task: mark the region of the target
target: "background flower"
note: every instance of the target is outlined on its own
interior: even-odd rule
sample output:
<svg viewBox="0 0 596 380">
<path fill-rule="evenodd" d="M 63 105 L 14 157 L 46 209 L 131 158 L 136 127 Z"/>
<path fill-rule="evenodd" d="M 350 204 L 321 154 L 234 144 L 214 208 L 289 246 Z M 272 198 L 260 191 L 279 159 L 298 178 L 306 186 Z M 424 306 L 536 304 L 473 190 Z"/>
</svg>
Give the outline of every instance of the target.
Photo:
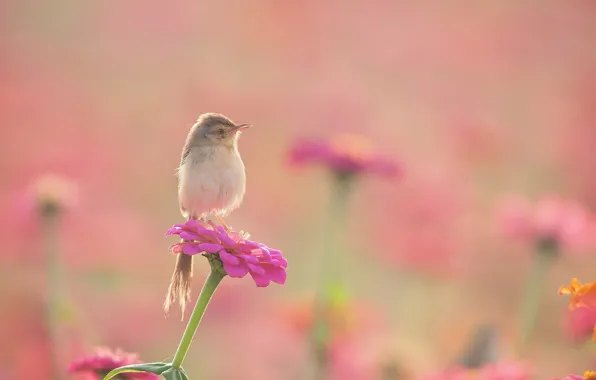
<svg viewBox="0 0 596 380">
<path fill-rule="evenodd" d="M 141 363 L 137 354 L 127 353 L 119 349 L 115 350 L 111 350 L 108 348 L 100 347 L 96 349 L 94 354 L 81 358 L 71 363 L 68 368 L 68 372 L 75 373 L 80 372 L 93 375 L 97 380 L 102 380 L 105 375 L 112 370 L 127 365 Z M 135 380 L 156 380 L 160 377 L 151 373 L 125 373 L 118 376 L 124 379 Z"/>
<path fill-rule="evenodd" d="M 348 134 L 342 133 L 331 137 L 329 141 L 313 139 L 307 140 L 305 139 L 296 141 L 290 150 L 289 157 L 291 164 L 298 165 L 313 164 L 323 166 L 336 173 L 346 175 L 367 173 L 376 174 L 386 177 L 395 177 L 401 173 L 401 168 L 395 159 L 390 158 L 377 153 L 378 148 L 374 147 L 366 137 L 355 134 Z"/>
<path fill-rule="evenodd" d="M 537 244 L 549 242 L 564 249 L 581 247 L 592 240 L 594 232 L 594 218 L 580 203 L 563 199 L 553 196 L 545 196 L 533 204 L 521 199 L 511 199 L 504 205 L 500 215 L 504 231 L 512 237 L 524 239 Z"/>
</svg>

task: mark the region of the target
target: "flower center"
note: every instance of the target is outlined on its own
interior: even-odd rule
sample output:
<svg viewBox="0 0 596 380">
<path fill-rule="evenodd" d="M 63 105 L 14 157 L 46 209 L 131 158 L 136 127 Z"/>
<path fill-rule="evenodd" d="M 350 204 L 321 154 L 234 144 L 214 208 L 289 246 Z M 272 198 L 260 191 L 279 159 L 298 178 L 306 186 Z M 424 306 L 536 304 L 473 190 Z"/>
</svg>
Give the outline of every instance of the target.
<svg viewBox="0 0 596 380">
<path fill-rule="evenodd" d="M 346 134 L 348 133 L 335 136 L 331 141 L 331 146 L 333 150 L 350 158 L 356 161 L 363 160 L 372 153 L 372 145 L 365 137 L 355 134 Z"/>
</svg>

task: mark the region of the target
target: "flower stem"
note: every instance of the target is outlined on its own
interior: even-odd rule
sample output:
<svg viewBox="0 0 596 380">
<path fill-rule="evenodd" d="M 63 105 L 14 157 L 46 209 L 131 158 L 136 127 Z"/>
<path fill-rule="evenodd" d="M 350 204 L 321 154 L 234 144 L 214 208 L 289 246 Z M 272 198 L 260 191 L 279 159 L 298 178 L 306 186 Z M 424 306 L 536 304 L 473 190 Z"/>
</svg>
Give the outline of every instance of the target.
<svg viewBox="0 0 596 380">
<path fill-rule="evenodd" d="M 216 269 L 212 266 L 211 271 L 204 284 L 186 328 L 174 357 L 172 364 L 173 368 L 180 368 L 190 347 L 191 343 L 205 311 L 217 287 L 225 275 L 220 271 Z"/>
<path fill-rule="evenodd" d="M 336 173 L 332 180 L 332 184 L 330 193 L 327 238 L 325 252 L 323 252 L 320 268 L 320 281 L 314 308 L 314 324 L 311 337 L 311 342 L 315 364 L 314 379 L 321 380 L 327 378 L 328 356 L 328 349 L 332 326 L 330 326 L 327 317 L 330 309 L 343 302 L 345 297 L 345 290 L 342 286 L 342 269 L 340 265 L 343 261 L 340 256 L 341 248 L 340 243 L 347 227 L 348 211 L 349 200 L 354 179 L 351 175 Z"/>
<path fill-rule="evenodd" d="M 323 255 L 322 270 L 323 287 L 322 292 L 328 298 L 336 289 L 341 284 L 342 270 L 341 265 L 342 261 L 340 256 L 342 236 L 346 233 L 348 215 L 349 201 L 353 184 L 354 178 L 348 175 L 341 175 L 337 174 L 333 179 L 329 203 L 328 235 L 326 251 Z"/>
<path fill-rule="evenodd" d="M 58 212 L 47 212 L 41 214 L 43 231 L 43 241 L 46 259 L 46 265 L 47 287 L 48 293 L 46 303 L 46 321 L 48 332 L 48 338 L 50 342 L 50 351 L 52 370 L 52 378 L 57 379 L 61 378 L 62 369 L 61 371 L 62 361 L 60 335 L 60 306 L 61 308 L 60 289 L 61 267 L 59 251 L 59 226 L 60 216 Z"/>
<path fill-rule="evenodd" d="M 543 290 L 547 276 L 549 267 L 556 255 L 556 251 L 552 251 L 549 249 L 541 248 L 536 252 L 533 265 L 526 280 L 524 295 L 520 309 L 519 324 L 519 332 L 518 355 L 522 356 L 524 354 L 530 339 L 534 332 L 539 314 Z"/>
</svg>

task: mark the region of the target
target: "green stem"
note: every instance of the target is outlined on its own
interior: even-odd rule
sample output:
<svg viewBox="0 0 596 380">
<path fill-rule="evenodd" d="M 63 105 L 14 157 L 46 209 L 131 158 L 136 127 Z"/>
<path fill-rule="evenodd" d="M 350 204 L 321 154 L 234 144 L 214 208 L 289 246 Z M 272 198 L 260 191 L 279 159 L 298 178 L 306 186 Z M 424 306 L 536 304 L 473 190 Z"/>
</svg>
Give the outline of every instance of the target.
<svg viewBox="0 0 596 380">
<path fill-rule="evenodd" d="M 46 258 L 46 265 L 47 287 L 48 293 L 46 302 L 47 308 L 46 312 L 48 333 L 50 344 L 50 352 L 52 367 L 52 378 L 57 379 L 61 378 L 61 349 L 59 328 L 60 318 L 60 288 L 61 268 L 59 250 L 59 212 L 48 212 L 42 214 L 44 247 Z"/>
<path fill-rule="evenodd" d="M 535 260 L 526 281 L 525 289 L 520 310 L 519 323 L 519 331 L 520 333 L 518 345 L 518 353 L 521 357 L 524 353 L 535 329 L 539 314 L 543 291 L 547 277 L 549 267 L 557 253 L 549 250 L 541 249 L 535 255 Z"/>
<path fill-rule="evenodd" d="M 197 329 L 202 319 L 204 313 L 217 287 L 225 275 L 220 271 L 214 268 L 212 263 L 212 269 L 204 284 L 186 328 L 174 357 L 172 364 L 173 368 L 180 368 L 189 349 Z"/>
<path fill-rule="evenodd" d="M 329 209 L 325 252 L 321 255 L 320 274 L 320 282 L 317 296 L 314 307 L 314 324 L 311 339 L 315 361 L 315 373 L 313 377 L 317 380 L 326 379 L 327 363 L 327 348 L 331 335 L 331 327 L 326 319 L 329 308 L 334 306 L 337 302 L 342 302 L 345 296 L 342 286 L 342 277 L 343 269 L 341 265 L 342 235 L 345 235 L 347 227 L 349 198 L 351 193 L 354 178 L 348 174 L 336 174 L 332 181 L 329 202 Z"/>
<path fill-rule="evenodd" d="M 328 295 L 328 292 L 333 290 L 341 281 L 342 274 L 341 261 L 341 246 L 342 236 L 346 233 L 348 217 L 349 200 L 354 179 L 351 175 L 344 175 L 337 174 L 334 178 L 332 183 L 329 202 L 328 229 L 326 252 L 322 256 L 323 261 L 321 266 L 323 283 L 323 294 Z"/>
</svg>

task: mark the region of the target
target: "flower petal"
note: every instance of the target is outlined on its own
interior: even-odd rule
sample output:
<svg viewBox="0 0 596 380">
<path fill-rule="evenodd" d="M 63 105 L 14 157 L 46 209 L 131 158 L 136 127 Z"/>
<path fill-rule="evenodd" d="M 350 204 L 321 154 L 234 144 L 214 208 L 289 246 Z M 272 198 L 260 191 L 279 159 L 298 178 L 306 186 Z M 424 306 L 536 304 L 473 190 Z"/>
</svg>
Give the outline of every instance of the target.
<svg viewBox="0 0 596 380">
<path fill-rule="evenodd" d="M 222 262 L 227 263 L 231 265 L 239 265 L 240 261 L 240 260 L 237 256 L 232 255 L 223 249 L 222 248 L 219 252 L 219 256 L 222 261 Z"/>
<path fill-rule="evenodd" d="M 255 282 L 255 283 L 257 286 L 258 287 L 266 287 L 270 284 L 270 280 L 265 276 L 258 274 L 254 272 L 250 272 L 251 276 Z"/>
<path fill-rule="evenodd" d="M 212 230 L 205 229 L 201 229 L 197 235 L 203 240 L 206 242 L 210 242 L 219 243 L 219 234 L 216 232 Z"/>
<path fill-rule="evenodd" d="M 191 255 L 197 254 L 199 253 L 204 251 L 200 249 L 198 244 L 194 243 L 183 243 L 184 245 L 182 249 L 184 254 Z"/>
<path fill-rule="evenodd" d="M 287 268 L 288 264 L 287 260 L 283 257 L 282 256 L 278 256 L 275 258 L 270 260 L 270 261 L 273 265 L 274 261 L 278 263 L 277 266 L 284 267 L 282 268 Z"/>
<path fill-rule="evenodd" d="M 576 278 L 572 278 L 570 282 L 570 288 L 572 292 L 574 292 L 580 289 L 581 287 L 582 286 L 580 281 Z"/>
<path fill-rule="evenodd" d="M 271 268 L 267 268 L 266 273 L 267 277 L 272 281 L 281 285 L 285 284 L 287 276 L 287 273 L 285 269 L 278 267 L 269 267 Z"/>
<path fill-rule="evenodd" d="M 242 255 L 237 255 L 243 258 L 247 263 L 258 264 L 259 262 L 259 261 L 258 257 L 247 254 L 240 254 Z"/>
<path fill-rule="evenodd" d="M 239 265 L 232 265 L 228 263 L 224 262 L 223 261 L 224 270 L 225 268 L 227 274 L 231 277 L 236 278 L 241 278 L 245 276 L 249 273 L 248 267 L 242 263 Z"/>
<path fill-rule="evenodd" d="M 558 294 L 561 295 L 566 295 L 571 294 L 571 289 L 569 287 L 565 286 L 561 286 L 559 289 Z"/>
<path fill-rule="evenodd" d="M 179 254 L 179 253 L 183 252 L 183 248 L 185 243 L 178 243 L 171 245 L 169 248 L 170 251 L 175 254 Z"/>
<path fill-rule="evenodd" d="M 182 238 L 180 239 L 189 240 L 197 240 L 198 238 L 199 237 L 195 234 L 187 231 L 183 231 L 177 234 Z"/>
<path fill-rule="evenodd" d="M 247 263 L 247 265 L 251 273 L 256 273 L 260 275 L 265 275 L 265 270 L 262 266 L 250 263 Z"/>
<path fill-rule="evenodd" d="M 195 220 L 191 219 L 192 220 L 188 220 L 183 226 L 191 228 L 199 228 L 203 227 L 202 224 Z"/>
<path fill-rule="evenodd" d="M 171 228 L 166 232 L 165 236 L 175 235 L 179 234 L 182 230 L 179 228 L 175 226 Z"/>
<path fill-rule="evenodd" d="M 223 245 L 227 247 L 225 248 L 230 248 L 237 244 L 236 243 L 236 242 L 226 234 L 220 234 L 219 237 L 220 240 Z"/>
<path fill-rule="evenodd" d="M 199 246 L 199 247 L 202 251 L 210 253 L 217 253 L 224 247 L 219 244 L 209 243 L 201 243 L 197 245 Z"/>
</svg>

